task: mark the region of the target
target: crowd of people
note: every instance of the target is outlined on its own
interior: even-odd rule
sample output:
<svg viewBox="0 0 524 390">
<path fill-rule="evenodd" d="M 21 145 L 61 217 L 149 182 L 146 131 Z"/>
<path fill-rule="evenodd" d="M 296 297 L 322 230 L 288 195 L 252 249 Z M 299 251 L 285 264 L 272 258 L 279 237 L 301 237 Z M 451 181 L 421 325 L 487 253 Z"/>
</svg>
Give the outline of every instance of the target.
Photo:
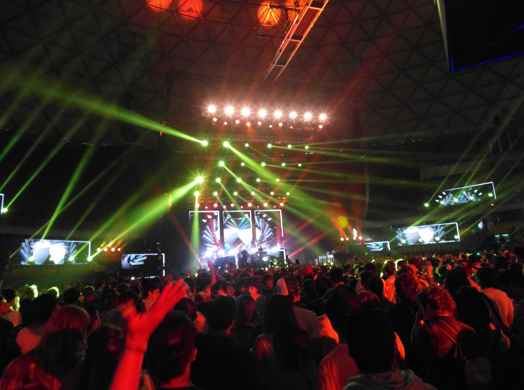
<svg viewBox="0 0 524 390">
<path fill-rule="evenodd" d="M 211 262 L 197 274 L 149 278 L 110 278 L 54 287 L 34 284 L 20 288 L 3 286 L 0 305 L 0 390 L 30 389 L 41 390 L 103 390 L 156 389 L 217 390 L 254 389 L 267 390 L 454 389 L 523 389 L 524 384 L 524 279 L 521 247 L 495 254 L 430 255 L 372 261 L 353 259 L 334 266 L 290 264 L 280 268 L 260 269 L 227 267 L 217 272 Z"/>
</svg>

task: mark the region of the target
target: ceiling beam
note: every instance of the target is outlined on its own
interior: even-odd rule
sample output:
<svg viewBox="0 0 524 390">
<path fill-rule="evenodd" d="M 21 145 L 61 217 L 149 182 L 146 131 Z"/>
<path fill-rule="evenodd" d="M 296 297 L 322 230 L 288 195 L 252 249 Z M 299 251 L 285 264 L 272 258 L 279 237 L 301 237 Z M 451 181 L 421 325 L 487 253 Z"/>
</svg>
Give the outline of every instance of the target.
<svg viewBox="0 0 524 390">
<path fill-rule="evenodd" d="M 293 21 L 290 25 L 286 34 L 282 42 L 273 59 L 266 70 L 263 82 L 268 80 L 272 83 L 275 82 L 285 69 L 300 46 L 329 1 L 330 0 L 306 0 L 304 4 Z"/>
</svg>

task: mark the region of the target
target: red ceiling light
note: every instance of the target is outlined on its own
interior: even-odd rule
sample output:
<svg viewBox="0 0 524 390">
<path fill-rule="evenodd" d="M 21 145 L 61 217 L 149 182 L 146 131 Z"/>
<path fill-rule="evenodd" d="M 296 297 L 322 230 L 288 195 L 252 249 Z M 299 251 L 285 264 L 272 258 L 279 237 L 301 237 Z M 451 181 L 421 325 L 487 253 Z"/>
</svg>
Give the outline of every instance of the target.
<svg viewBox="0 0 524 390">
<path fill-rule="evenodd" d="M 163 11 L 170 8 L 172 1 L 170 0 L 149 0 L 148 3 L 149 7 L 154 11 L 158 12 Z"/>
<path fill-rule="evenodd" d="M 277 26 L 284 16 L 284 8 L 276 8 L 272 6 L 271 1 L 265 1 L 258 7 L 258 26 L 265 28 L 271 28 Z"/>
<path fill-rule="evenodd" d="M 186 19 L 190 20 L 191 19 L 201 19 L 201 11 L 203 8 L 203 0 L 178 0 L 177 13 Z M 161 1 L 165 2 L 169 0 L 154 0 L 157 1 Z M 168 1 L 171 2 L 171 0 Z"/>
</svg>

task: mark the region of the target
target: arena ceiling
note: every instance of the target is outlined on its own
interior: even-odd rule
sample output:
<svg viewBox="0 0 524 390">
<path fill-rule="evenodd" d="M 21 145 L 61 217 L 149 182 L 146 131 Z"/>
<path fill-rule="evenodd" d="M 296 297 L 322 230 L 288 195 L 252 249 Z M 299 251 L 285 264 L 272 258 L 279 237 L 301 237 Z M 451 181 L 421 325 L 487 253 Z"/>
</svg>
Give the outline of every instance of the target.
<svg viewBox="0 0 524 390">
<path fill-rule="evenodd" d="M 347 141 L 347 145 L 377 145 L 383 154 L 402 149 L 404 144 L 418 140 L 451 137 L 453 145 L 463 147 L 472 134 L 497 124 L 518 121 L 521 116 L 524 87 L 524 57 L 515 57 L 454 73 L 450 73 L 436 2 L 429 0 L 326 0 L 322 1 L 202 0 L 20 0 L 2 2 L 0 37 L 1 70 L 0 87 L 1 137 L 6 144 L 24 135 L 87 145 L 114 146 L 139 145 L 152 149 L 159 148 L 159 133 L 165 133 L 174 140 L 169 147 L 173 152 L 184 152 L 186 145 L 184 141 L 212 131 L 202 114 L 209 103 L 306 109 L 327 112 L 329 121 L 320 138 L 325 142 Z M 302 30 L 298 40 L 290 39 L 296 50 L 282 69 L 271 67 L 291 25 L 305 4 L 321 8 Z M 447 154 L 440 144 L 423 153 Z M 421 164 L 426 157 L 419 154 L 411 162 Z M 332 163 L 340 169 L 337 156 Z M 4 148 L 2 159 L 10 152 Z"/>
</svg>

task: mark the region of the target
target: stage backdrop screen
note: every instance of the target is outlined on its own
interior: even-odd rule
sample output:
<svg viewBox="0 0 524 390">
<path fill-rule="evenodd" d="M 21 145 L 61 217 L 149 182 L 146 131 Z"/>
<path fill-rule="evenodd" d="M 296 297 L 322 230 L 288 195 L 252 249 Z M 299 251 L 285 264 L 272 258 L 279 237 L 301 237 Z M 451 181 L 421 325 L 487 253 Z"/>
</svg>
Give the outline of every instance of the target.
<svg viewBox="0 0 524 390">
<path fill-rule="evenodd" d="M 56 240 L 26 239 L 22 244 L 19 252 L 23 259 L 20 265 L 57 265 L 77 263 L 83 263 L 87 262 L 90 255 L 91 245 L 90 241 Z"/>
<path fill-rule="evenodd" d="M 457 222 L 452 223 L 446 223 L 429 225 L 425 225 L 406 227 L 397 229 L 396 240 L 398 246 L 412 245 L 429 244 L 452 242 L 456 242 L 461 241 Z"/>
<path fill-rule="evenodd" d="M 224 249 L 226 254 L 235 255 L 238 251 L 251 248 L 253 239 L 251 211 L 242 211 L 232 210 L 230 211 L 224 211 L 223 214 L 224 242 Z"/>
<path fill-rule="evenodd" d="M 189 218 L 192 240 L 197 237 L 197 242 L 192 244 L 196 244 L 201 257 L 205 258 L 207 257 L 211 258 L 215 257 L 217 250 L 218 252 L 220 241 L 220 224 L 219 211 L 189 211 Z"/>
<path fill-rule="evenodd" d="M 281 249 L 283 236 L 282 214 L 282 210 L 255 210 L 255 225 L 257 245 L 268 251 L 277 251 Z"/>
</svg>

